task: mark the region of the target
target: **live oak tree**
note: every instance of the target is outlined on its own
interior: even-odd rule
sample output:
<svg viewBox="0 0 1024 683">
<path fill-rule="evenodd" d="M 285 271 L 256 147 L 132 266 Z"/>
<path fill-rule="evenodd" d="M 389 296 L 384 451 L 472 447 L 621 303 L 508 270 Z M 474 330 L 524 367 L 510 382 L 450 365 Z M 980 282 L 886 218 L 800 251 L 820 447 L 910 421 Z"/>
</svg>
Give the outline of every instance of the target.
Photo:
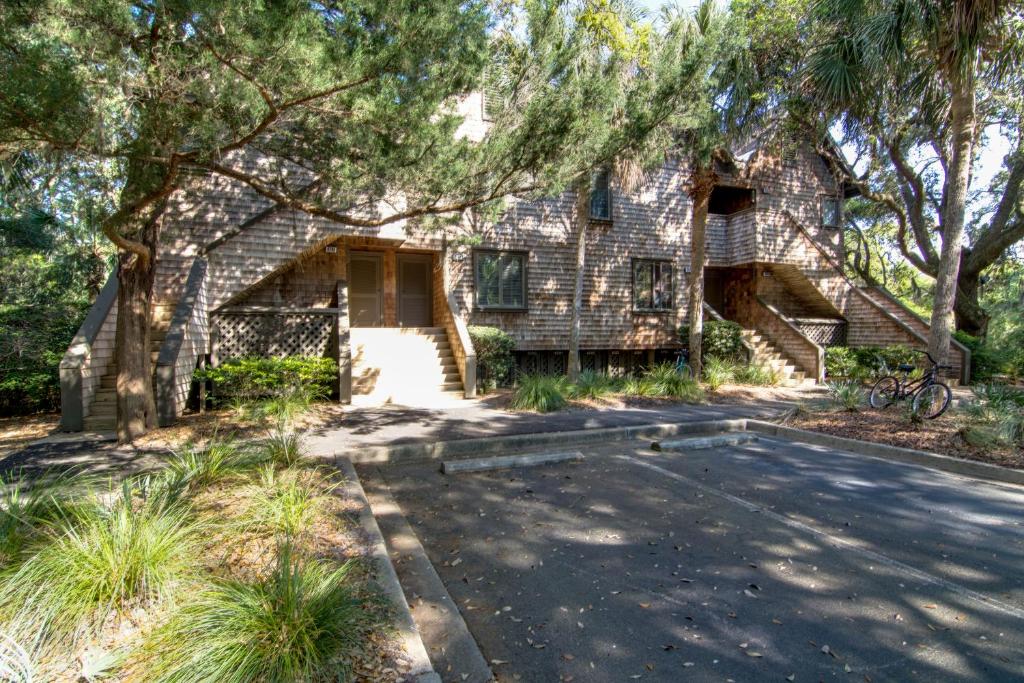
<svg viewBox="0 0 1024 683">
<path fill-rule="evenodd" d="M 817 2 L 810 31 L 814 41 L 805 65 L 804 93 L 811 96 L 812 107 L 824 107 L 824 115 L 815 117 L 822 131 L 837 122 L 844 126 L 847 143 L 854 145 L 866 160 L 863 176 L 847 178 L 866 198 L 887 208 L 897 219 L 900 251 L 916 267 L 936 280 L 928 347 L 934 357 L 944 359 L 948 354 L 955 310 L 962 326 L 974 332 L 983 331 L 985 320 L 977 305 L 978 275 L 1007 247 L 1024 236 L 1019 195 L 1024 163 L 1021 159 L 1019 85 L 1021 13 L 1018 5 L 1000 0 L 923 0 L 911 3 L 894 0 L 849 0 Z M 1001 193 L 986 225 L 973 233 L 970 248 L 964 250 L 971 178 L 980 139 L 989 125 L 1003 122 L 1011 127 L 1015 148 L 1007 157 Z"/>
</svg>

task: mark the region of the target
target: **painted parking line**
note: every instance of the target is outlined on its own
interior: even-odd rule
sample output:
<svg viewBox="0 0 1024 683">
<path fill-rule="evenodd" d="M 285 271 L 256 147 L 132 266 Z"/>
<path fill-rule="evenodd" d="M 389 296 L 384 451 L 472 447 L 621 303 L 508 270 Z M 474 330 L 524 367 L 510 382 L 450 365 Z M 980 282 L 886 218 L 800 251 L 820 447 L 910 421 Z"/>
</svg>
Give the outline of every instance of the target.
<svg viewBox="0 0 1024 683">
<path fill-rule="evenodd" d="M 750 511 L 761 514 L 772 520 L 803 533 L 814 536 L 879 564 L 887 566 L 915 579 L 941 588 L 989 609 L 1000 612 L 1018 619 L 1024 620 L 1024 610 L 940 577 L 934 575 L 838 536 L 828 533 L 765 508 L 740 497 L 730 494 L 654 464 L 629 455 L 614 455 L 613 457 L 658 473 L 666 477 L 694 487 L 709 495 L 712 495 Z"/>
</svg>

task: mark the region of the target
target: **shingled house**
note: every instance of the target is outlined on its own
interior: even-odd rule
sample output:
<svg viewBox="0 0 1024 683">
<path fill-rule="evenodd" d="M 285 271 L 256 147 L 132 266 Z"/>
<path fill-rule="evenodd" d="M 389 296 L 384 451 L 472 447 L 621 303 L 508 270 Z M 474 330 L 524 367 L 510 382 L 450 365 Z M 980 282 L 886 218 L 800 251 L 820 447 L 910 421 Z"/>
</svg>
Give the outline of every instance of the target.
<svg viewBox="0 0 1024 683">
<path fill-rule="evenodd" d="M 457 233 L 469 241 L 402 223 L 372 229 L 352 228 L 274 206 L 244 187 L 220 177 L 204 177 L 173 197 L 166 213 L 154 298 L 152 344 L 159 423 L 171 424 L 186 407 L 196 366 L 242 355 L 329 355 L 339 360 L 339 399 L 441 406 L 475 394 L 475 355 L 466 327 L 474 324 L 498 326 L 516 338 L 518 363 L 524 371 L 565 372 L 567 360 L 575 252 L 573 192 L 540 200 L 513 199 L 497 223 L 477 224 L 468 216 Z M 785 147 L 782 153 L 753 145 L 737 152 L 742 168 L 722 177 L 711 198 L 707 240 L 706 317 L 733 320 L 743 326 L 749 351 L 756 361 L 773 365 L 788 382 L 820 382 L 824 376 L 824 346 L 926 345 L 928 325 L 883 290 L 859 286 L 844 274 L 840 224 L 843 201 L 852 191 L 838 182 L 828 160 L 811 147 Z M 634 191 L 625 192 L 612 173 L 595 175 L 585 258 L 581 348 L 582 367 L 623 373 L 673 355 L 679 346 L 678 327 L 685 321 L 690 257 L 690 206 L 684 185 L 688 169 L 670 159 Z M 113 344 L 116 321 L 116 280 L 103 290 L 62 363 L 63 427 L 71 430 L 112 428 L 115 414 Z M 950 361 L 963 381 L 970 363 L 967 350 L 955 344 Z M 468 127 L 483 125 L 481 101 L 472 97 L 465 103 Z"/>
</svg>

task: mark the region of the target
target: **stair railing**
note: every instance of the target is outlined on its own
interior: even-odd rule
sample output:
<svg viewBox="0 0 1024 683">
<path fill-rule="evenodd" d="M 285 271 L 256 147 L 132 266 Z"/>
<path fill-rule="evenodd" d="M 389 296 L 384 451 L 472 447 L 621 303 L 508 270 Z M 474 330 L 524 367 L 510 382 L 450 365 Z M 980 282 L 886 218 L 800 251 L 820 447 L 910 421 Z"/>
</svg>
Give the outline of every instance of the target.
<svg viewBox="0 0 1024 683">
<path fill-rule="evenodd" d="M 170 426 L 183 411 L 189 395 L 195 370 L 208 353 L 210 337 L 207 304 L 207 261 L 201 257 L 196 257 L 190 269 L 183 293 L 172 316 L 167 334 L 159 350 L 154 377 L 154 387 L 158 424 L 162 426 Z"/>
<path fill-rule="evenodd" d="M 446 297 L 447 304 L 443 316 L 444 324 L 464 387 L 464 396 L 468 399 L 476 396 L 477 371 L 477 357 L 465 322 L 459 313 L 458 303 L 453 294 L 449 292 Z"/>
<path fill-rule="evenodd" d="M 813 374 L 813 379 L 817 382 L 823 382 L 825 378 L 825 357 L 824 348 L 809 338 L 798 328 L 796 324 L 775 307 L 759 296 L 755 296 L 756 305 L 754 312 L 755 328 L 777 339 L 785 352 L 802 364 L 805 369 Z"/>
<path fill-rule="evenodd" d="M 803 224 L 791 211 L 787 209 L 782 212 L 791 223 L 796 227 L 799 232 L 822 256 L 828 265 L 844 279 L 857 296 L 902 328 L 911 338 L 926 346 L 928 342 L 927 336 L 914 329 L 903 320 L 886 309 L 864 292 L 845 272 L 844 268 L 834 260 L 832 256 L 822 247 Z M 964 385 L 970 382 L 971 351 L 956 339 L 951 339 L 951 347 L 955 348 L 959 354 L 961 362 L 960 373 L 960 380 Z M 884 296 L 912 316 L 917 316 L 883 288 L 878 288 Z"/>
<path fill-rule="evenodd" d="M 91 403 L 103 376 L 114 359 L 116 330 L 118 282 L 116 272 L 111 274 L 65 353 L 59 366 L 59 373 L 61 393 L 61 412 L 60 429 L 64 431 L 81 431 Z"/>
</svg>

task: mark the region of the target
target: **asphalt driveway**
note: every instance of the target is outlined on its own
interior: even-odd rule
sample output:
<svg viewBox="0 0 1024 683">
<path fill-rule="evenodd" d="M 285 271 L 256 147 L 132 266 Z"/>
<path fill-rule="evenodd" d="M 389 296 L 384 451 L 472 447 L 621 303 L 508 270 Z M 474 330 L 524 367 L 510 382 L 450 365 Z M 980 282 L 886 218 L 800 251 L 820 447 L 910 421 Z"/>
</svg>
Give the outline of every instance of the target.
<svg viewBox="0 0 1024 683">
<path fill-rule="evenodd" d="M 747 445 L 680 454 L 652 452 L 640 444 L 612 444 L 588 451 L 581 463 L 477 474 L 441 475 L 433 465 L 395 467 L 381 472 L 500 681 L 856 680 L 1019 680 L 1024 677 L 1024 490 L 817 448 L 765 439 Z M 441 672 L 445 680 L 460 680 L 457 674 Z"/>
</svg>

